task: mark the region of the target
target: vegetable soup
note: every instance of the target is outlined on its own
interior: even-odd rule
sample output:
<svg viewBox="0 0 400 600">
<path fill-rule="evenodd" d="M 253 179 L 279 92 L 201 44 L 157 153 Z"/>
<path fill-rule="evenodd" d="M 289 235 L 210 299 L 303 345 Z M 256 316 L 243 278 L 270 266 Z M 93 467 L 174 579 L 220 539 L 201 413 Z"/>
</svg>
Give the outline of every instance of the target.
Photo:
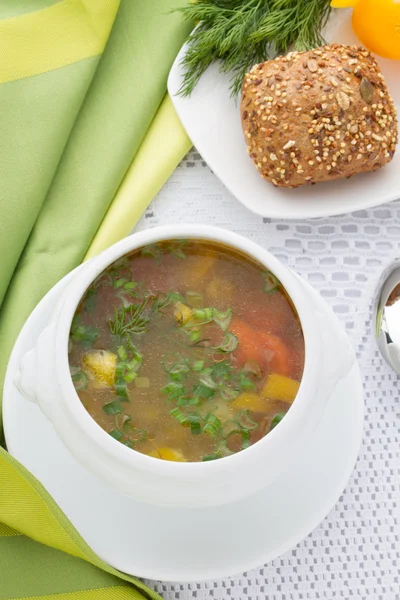
<svg viewBox="0 0 400 600">
<path fill-rule="evenodd" d="M 207 461 L 233 454 L 253 444 L 269 433 L 285 416 L 297 394 L 304 366 L 304 340 L 298 316 L 284 289 L 274 275 L 246 255 L 224 245 L 203 241 L 174 240 L 147 246 L 124 257 L 107 268 L 87 290 L 76 312 L 70 332 L 69 357 L 71 376 L 80 399 L 92 418 L 111 436 L 128 447 L 156 458 L 175 461 Z"/>
</svg>

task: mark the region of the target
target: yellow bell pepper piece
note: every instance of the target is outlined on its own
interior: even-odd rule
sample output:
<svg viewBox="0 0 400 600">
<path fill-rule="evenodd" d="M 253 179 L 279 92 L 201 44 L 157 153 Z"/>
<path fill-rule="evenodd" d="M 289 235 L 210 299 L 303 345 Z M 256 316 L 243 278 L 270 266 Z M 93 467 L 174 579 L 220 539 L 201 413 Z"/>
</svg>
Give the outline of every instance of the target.
<svg viewBox="0 0 400 600">
<path fill-rule="evenodd" d="M 110 351 L 102 350 L 93 350 L 84 354 L 82 361 L 82 369 L 86 374 L 90 383 L 96 388 L 104 388 L 111 387 L 115 384 L 117 360 L 117 355 Z"/>
<path fill-rule="evenodd" d="M 174 317 L 179 324 L 183 325 L 187 323 L 193 316 L 193 310 L 186 305 L 179 301 L 175 303 Z"/>
<path fill-rule="evenodd" d="M 185 459 L 182 453 L 177 450 L 170 448 L 167 447 L 163 448 L 159 448 L 155 450 L 148 454 L 150 456 L 164 460 L 178 462 L 185 462 Z"/>
<path fill-rule="evenodd" d="M 289 403 L 293 402 L 298 392 L 300 384 L 299 382 L 285 376 L 277 374 L 271 374 L 269 377 L 262 390 L 262 394 L 263 398 L 268 398 Z"/>
<path fill-rule="evenodd" d="M 236 409 L 243 410 L 247 409 L 248 410 L 255 412 L 265 413 L 268 412 L 268 404 L 265 399 L 255 393 L 251 392 L 242 392 L 236 399 L 232 401 L 231 406 Z"/>
</svg>

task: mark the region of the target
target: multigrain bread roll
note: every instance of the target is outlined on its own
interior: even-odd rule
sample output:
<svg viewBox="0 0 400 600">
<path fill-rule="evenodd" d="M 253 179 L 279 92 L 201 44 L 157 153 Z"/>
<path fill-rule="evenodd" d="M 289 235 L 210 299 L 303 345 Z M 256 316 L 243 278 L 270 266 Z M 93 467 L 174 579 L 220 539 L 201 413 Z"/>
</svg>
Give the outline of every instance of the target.
<svg viewBox="0 0 400 600">
<path fill-rule="evenodd" d="M 253 67 L 245 77 L 242 92 L 241 119 L 249 154 L 262 176 L 278 187 L 293 187 L 346 177 L 359 173 L 376 170 L 392 160 L 398 139 L 398 128 L 396 109 L 376 60 L 368 51 L 362 48 L 334 44 L 308 52 L 293 52 Z"/>
</svg>

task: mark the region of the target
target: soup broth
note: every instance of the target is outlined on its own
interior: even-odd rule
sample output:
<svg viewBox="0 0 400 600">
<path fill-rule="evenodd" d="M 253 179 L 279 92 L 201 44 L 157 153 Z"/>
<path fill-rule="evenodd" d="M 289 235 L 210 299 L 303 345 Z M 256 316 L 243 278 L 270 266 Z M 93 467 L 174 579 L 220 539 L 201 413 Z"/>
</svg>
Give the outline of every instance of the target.
<svg viewBox="0 0 400 600">
<path fill-rule="evenodd" d="M 92 418 L 113 438 L 135 450 L 159 459 L 179 461 L 206 461 L 220 458 L 247 448 L 269 433 L 287 413 L 298 392 L 304 364 L 304 342 L 300 323 L 295 310 L 280 282 L 260 264 L 230 247 L 210 242 L 175 240 L 147 246 L 120 259 L 103 272 L 86 292 L 76 312 L 70 332 L 69 357 L 71 375 L 79 397 Z"/>
</svg>

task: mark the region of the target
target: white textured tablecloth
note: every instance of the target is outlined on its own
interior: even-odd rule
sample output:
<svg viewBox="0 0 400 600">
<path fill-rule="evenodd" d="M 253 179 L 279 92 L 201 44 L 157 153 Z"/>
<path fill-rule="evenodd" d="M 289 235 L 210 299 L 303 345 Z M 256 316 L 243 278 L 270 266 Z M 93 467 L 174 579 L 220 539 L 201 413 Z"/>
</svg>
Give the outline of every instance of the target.
<svg viewBox="0 0 400 600">
<path fill-rule="evenodd" d="M 363 374 L 366 409 L 364 441 L 353 475 L 339 502 L 322 524 L 297 547 L 274 562 L 239 576 L 211 583 L 187 584 L 167 584 L 160 582 L 146 582 L 160 593 L 165 600 L 209 599 L 214 600 L 337 600 L 400 600 L 400 415 L 399 380 L 382 359 L 376 346 L 371 325 L 371 303 L 377 281 L 384 267 L 400 253 L 400 201 L 377 208 L 332 218 L 298 221 L 279 221 L 262 218 L 251 213 L 235 200 L 204 163 L 198 153 L 191 151 L 145 213 L 136 230 L 141 230 L 161 224 L 181 222 L 197 222 L 217 225 L 237 232 L 255 241 L 272 252 L 316 288 L 337 313 L 354 344 Z"/>
</svg>

